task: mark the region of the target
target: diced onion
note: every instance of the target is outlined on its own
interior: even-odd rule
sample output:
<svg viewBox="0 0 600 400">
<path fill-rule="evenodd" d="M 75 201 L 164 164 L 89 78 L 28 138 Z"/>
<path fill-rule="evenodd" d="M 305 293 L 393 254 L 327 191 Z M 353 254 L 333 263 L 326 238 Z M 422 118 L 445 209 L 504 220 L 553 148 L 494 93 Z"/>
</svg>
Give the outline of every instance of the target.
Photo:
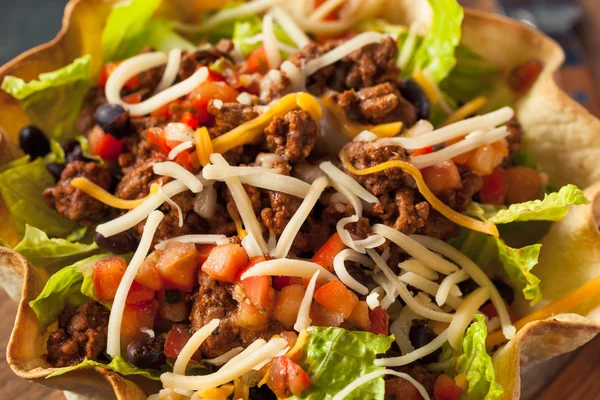
<svg viewBox="0 0 600 400">
<path fill-rule="evenodd" d="M 182 142 L 189 141 L 194 141 L 194 130 L 186 124 L 178 122 L 171 122 L 166 125 L 164 129 L 165 139 L 172 141 L 178 141 Z"/>
<path fill-rule="evenodd" d="M 360 263 L 362 265 L 372 266 L 373 264 L 370 258 L 351 249 L 344 249 L 334 257 L 333 266 L 336 274 L 342 283 L 360 294 L 365 295 L 369 294 L 368 288 L 353 278 L 346 268 L 345 263 L 348 260 Z"/>
<path fill-rule="evenodd" d="M 457 284 L 469 278 L 469 274 L 464 270 L 460 270 L 453 273 L 444 278 L 440 284 L 439 289 L 435 297 L 436 303 L 440 306 L 444 305 L 452 287 Z"/>
<path fill-rule="evenodd" d="M 177 180 L 186 185 L 191 191 L 195 193 L 199 193 L 203 188 L 202 182 L 195 176 L 189 171 L 182 166 L 172 161 L 157 163 L 153 165 L 153 170 L 155 174 L 164 176 L 168 176 Z"/>
<path fill-rule="evenodd" d="M 307 278 L 312 277 L 315 272 L 320 271 L 319 280 L 323 282 L 327 282 L 335 279 L 335 276 L 318 264 L 309 261 L 290 259 L 276 259 L 258 263 L 246 271 L 241 276 L 241 280 L 255 276 L 287 276 Z"/>
<path fill-rule="evenodd" d="M 183 142 L 176 146 L 170 151 L 168 155 L 168 159 L 171 160 L 175 159 L 179 154 L 188 149 L 194 146 L 194 145 L 192 141 L 185 141 L 187 142 Z"/>
<path fill-rule="evenodd" d="M 419 261 L 415 259 L 410 259 L 405 261 L 398 264 L 398 267 L 403 270 L 414 273 L 423 277 L 430 280 L 437 280 L 439 276 L 437 272 L 432 270 Z"/>
<path fill-rule="evenodd" d="M 176 80 L 179 71 L 182 55 L 181 49 L 171 49 L 168 55 L 168 59 L 166 67 L 164 72 L 159 83 L 155 89 L 154 93 L 158 93 L 164 90 L 172 85 Z"/>
<path fill-rule="evenodd" d="M 376 196 L 375 196 L 358 183 L 355 179 L 346 174 L 338 168 L 334 166 L 331 162 L 327 161 L 320 164 L 319 166 L 331 179 L 333 181 L 337 182 L 346 187 L 355 195 L 369 203 L 379 203 L 379 201 Z"/>
<path fill-rule="evenodd" d="M 471 293 L 457 310 L 454 317 L 447 330 L 448 336 L 448 341 L 453 348 L 457 349 L 461 346 L 465 331 L 470 324 L 474 316 L 482 305 L 489 299 L 489 289 L 486 287 L 480 287 Z"/>
<path fill-rule="evenodd" d="M 379 306 L 380 304 L 379 298 L 382 297 L 383 291 L 383 289 L 379 286 L 374 289 L 371 292 L 366 298 L 365 300 L 370 310 L 373 310 Z"/>
<path fill-rule="evenodd" d="M 314 293 L 316 282 L 318 278 L 320 272 L 318 269 L 313 275 L 307 287 L 299 308 L 298 313 L 297 319 L 294 325 L 294 329 L 298 332 L 308 328 L 312 322 L 310 316 L 310 310 Z"/>
<path fill-rule="evenodd" d="M 190 235 L 184 235 L 164 240 L 155 245 L 155 249 L 162 250 L 166 248 L 167 244 L 174 242 L 184 243 L 207 244 L 217 244 L 221 243 L 228 242 L 228 238 L 224 235 L 214 234 L 192 234 Z"/>
<path fill-rule="evenodd" d="M 353 141 L 357 141 L 372 142 L 377 140 L 378 136 L 374 133 L 368 130 L 364 130 L 361 132 L 353 138 Z"/>
<path fill-rule="evenodd" d="M 201 217 L 205 219 L 212 219 L 216 211 L 217 199 L 217 194 L 216 190 L 213 185 L 207 185 L 195 198 L 193 207 L 194 211 Z"/>
<path fill-rule="evenodd" d="M 263 18 L 262 24 L 263 36 L 263 42 L 268 66 L 270 69 L 274 69 L 278 67 L 281 62 L 281 58 L 278 47 L 277 39 L 275 35 L 274 30 L 273 16 L 270 14 L 266 14 Z"/>
<path fill-rule="evenodd" d="M 285 10 L 278 6 L 274 6 L 271 10 L 272 15 L 279 24 L 284 31 L 300 49 L 302 48 L 311 42 L 309 38 L 304 32 L 294 21 Z"/>
<path fill-rule="evenodd" d="M 204 363 L 207 363 L 213 365 L 220 366 L 226 363 L 232 359 L 234 357 L 241 353 L 244 349 L 243 347 L 237 347 L 232 349 L 218 357 L 211 359 L 203 360 Z"/>
<path fill-rule="evenodd" d="M 113 358 L 121 355 L 121 349 L 120 336 L 122 319 L 127 297 L 130 289 L 141 265 L 149 252 L 155 233 L 164 216 L 160 211 L 154 211 L 149 215 L 145 224 L 140 242 L 119 284 L 112 306 L 108 323 L 107 344 L 107 353 Z"/>
<path fill-rule="evenodd" d="M 352 382 L 342 390 L 333 396 L 331 400 L 342 400 L 356 389 L 366 383 L 383 375 L 392 375 L 403 379 L 411 383 L 418 391 L 424 400 L 431 400 L 424 386 L 409 375 L 405 373 L 398 372 L 390 369 L 380 369 L 366 374 L 358 378 Z"/>
<path fill-rule="evenodd" d="M 433 340 L 429 343 L 405 355 L 397 357 L 387 358 L 382 358 L 374 360 L 374 364 L 377 366 L 394 367 L 407 365 L 432 353 L 441 347 L 447 342 L 448 332 L 445 330 Z"/>
<path fill-rule="evenodd" d="M 289 252 L 296 236 L 323 192 L 330 182 L 326 177 L 320 177 L 314 181 L 308 193 L 286 226 L 279 238 L 274 256 L 277 258 L 285 258 Z"/>
<path fill-rule="evenodd" d="M 400 280 L 405 283 L 433 296 L 434 297 L 439 289 L 439 284 L 438 284 L 411 272 L 406 272 L 399 277 Z M 447 302 L 450 307 L 457 309 L 462 303 L 463 301 L 452 295 L 448 295 Z"/>
<path fill-rule="evenodd" d="M 253 102 L 252 97 L 249 93 L 245 92 L 242 92 L 237 96 L 236 101 L 241 104 L 248 105 L 252 105 Z"/>
<path fill-rule="evenodd" d="M 180 351 L 173 366 L 173 373 L 176 374 L 185 375 L 186 369 L 189 362 L 194 353 L 199 349 L 202 344 L 214 331 L 220 324 L 220 319 L 214 319 L 195 332 Z"/>
</svg>

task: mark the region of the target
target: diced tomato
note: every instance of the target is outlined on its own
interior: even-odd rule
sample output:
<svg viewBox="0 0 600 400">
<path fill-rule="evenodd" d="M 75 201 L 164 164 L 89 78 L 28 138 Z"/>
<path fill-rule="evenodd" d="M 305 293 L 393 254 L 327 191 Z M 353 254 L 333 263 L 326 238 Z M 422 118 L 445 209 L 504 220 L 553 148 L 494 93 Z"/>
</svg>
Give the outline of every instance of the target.
<svg viewBox="0 0 600 400">
<path fill-rule="evenodd" d="M 240 283 L 244 290 L 246 296 L 254 306 L 261 312 L 267 313 L 269 315 L 273 310 L 275 302 L 275 292 L 271 284 L 271 278 L 268 276 L 259 276 L 243 279 Z"/>
<path fill-rule="evenodd" d="M 211 82 L 223 82 L 226 80 L 224 76 L 221 74 L 213 70 L 209 69 L 208 71 L 208 75 L 206 79 L 206 81 Z"/>
<path fill-rule="evenodd" d="M 155 118 L 170 118 L 172 115 L 171 111 L 174 104 L 177 104 L 181 102 L 180 100 L 175 100 L 173 101 L 168 103 L 151 112 L 151 116 Z"/>
<path fill-rule="evenodd" d="M 519 65 L 509 72 L 507 79 L 508 85 L 518 94 L 522 94 L 527 91 L 536 80 L 542 71 L 543 69 L 543 65 L 541 61 L 536 59 L 531 59 Z"/>
<path fill-rule="evenodd" d="M 115 297 L 118 288 L 127 267 L 125 260 L 121 257 L 111 257 L 99 261 L 95 263 L 92 277 L 95 293 L 97 298 L 102 301 L 112 301 Z M 130 289 L 127 299 L 128 304 L 147 302 L 154 298 L 154 290 L 149 289 L 134 281 Z"/>
<path fill-rule="evenodd" d="M 105 65 L 102 69 L 99 78 L 98 85 L 101 89 L 105 88 L 107 80 L 117 67 L 118 67 L 119 63 L 112 62 Z M 124 88 L 129 91 L 137 89 L 141 83 L 139 77 L 136 75 L 130 79 L 125 83 Z"/>
<path fill-rule="evenodd" d="M 202 266 L 202 270 L 214 279 L 227 282 L 234 282 L 238 271 L 246 265 L 248 261 L 248 257 L 244 248 L 238 244 L 227 244 L 225 245 L 215 246 L 210 253 L 207 259 Z"/>
<path fill-rule="evenodd" d="M 136 276 L 135 280 L 142 284 L 144 286 L 150 289 L 155 290 L 159 290 L 163 287 L 163 283 L 161 279 L 160 272 L 157 266 L 157 263 L 160 256 L 160 251 L 156 251 L 148 255 L 140 267 Z"/>
<path fill-rule="evenodd" d="M 196 247 L 198 254 L 198 261 L 201 266 L 207 259 L 210 253 L 215 246 L 216 245 L 210 244 L 197 244 Z"/>
<path fill-rule="evenodd" d="M 194 111 L 194 117 L 198 124 L 203 124 L 211 120 L 212 116 L 207 112 L 208 105 L 210 100 L 220 100 L 224 102 L 235 102 L 239 94 L 239 92 L 223 82 L 218 82 L 206 81 L 188 95 L 187 99 L 189 100 Z"/>
<path fill-rule="evenodd" d="M 251 74 L 256 73 L 265 74 L 268 70 L 268 63 L 266 53 L 264 46 L 261 46 L 252 52 L 247 59 L 243 65 L 241 69 L 241 73 L 246 74 Z"/>
<path fill-rule="evenodd" d="M 189 317 L 189 312 L 187 303 L 184 297 L 185 293 L 175 289 L 164 289 L 157 292 L 158 308 L 158 316 L 167 320 L 177 322 L 185 320 Z"/>
<path fill-rule="evenodd" d="M 198 128 L 199 124 L 195 117 L 194 117 L 192 113 L 191 113 L 187 111 L 185 112 L 184 112 L 181 118 L 181 122 L 187 125 L 193 129 L 194 129 Z"/>
<path fill-rule="evenodd" d="M 196 281 L 196 270 L 198 266 L 198 255 L 195 245 L 192 243 L 171 242 L 166 245 L 164 250 L 161 254 L 157 264 L 162 280 L 175 288 L 190 292 Z"/>
<path fill-rule="evenodd" d="M 123 102 L 127 103 L 128 104 L 138 104 L 142 102 L 142 93 L 140 92 L 135 92 L 123 97 Z"/>
<path fill-rule="evenodd" d="M 291 285 L 298 284 L 302 284 L 303 281 L 302 278 L 297 277 L 283 276 L 276 276 L 272 277 L 272 282 L 274 289 L 278 290 L 282 290 L 285 287 Z"/>
<path fill-rule="evenodd" d="M 365 301 L 359 301 L 352 313 L 352 314 L 345 320 L 361 330 L 368 331 L 370 326 L 370 321 L 369 310 L 368 306 Z"/>
<path fill-rule="evenodd" d="M 498 151 L 497 147 L 492 144 L 486 144 L 478 147 L 469 159 L 466 164 L 468 166 L 476 173 L 483 176 L 486 175 L 491 174 L 494 169 L 501 164 L 504 157 L 504 151 Z"/>
<path fill-rule="evenodd" d="M 155 295 L 155 290 L 150 289 L 144 286 L 135 280 L 134 280 L 130 288 L 127 298 L 126 302 L 129 304 L 134 304 L 147 302 L 153 300 Z"/>
<path fill-rule="evenodd" d="M 268 320 L 268 315 L 265 313 L 260 311 L 249 302 L 244 300 L 239 304 L 238 311 L 236 317 L 235 324 L 252 331 L 260 331 L 264 330 L 267 326 Z"/>
<path fill-rule="evenodd" d="M 423 179 L 431 191 L 436 195 L 449 190 L 461 188 L 461 179 L 460 174 L 456 165 L 452 160 L 447 160 L 422 170 Z"/>
<path fill-rule="evenodd" d="M 327 241 L 315 254 L 312 258 L 311 262 L 312 261 L 322 266 L 331 272 L 334 272 L 333 261 L 336 255 L 346 248 L 340 237 L 338 233 L 334 233 Z"/>
<path fill-rule="evenodd" d="M 510 167 L 506 171 L 507 188 L 506 197 L 506 201 L 508 204 L 512 204 L 535 200 L 542 187 L 542 180 L 539 174 L 532 168 L 524 166 Z"/>
<path fill-rule="evenodd" d="M 164 350 L 165 355 L 169 358 L 176 359 L 183 348 L 188 342 L 192 335 L 190 326 L 181 324 L 175 324 L 169 332 L 168 332 L 165 343 Z M 190 359 L 198 361 L 201 359 L 201 353 L 199 348 Z"/>
<path fill-rule="evenodd" d="M 455 383 L 454 379 L 449 376 L 445 374 L 440 374 L 435 382 L 434 389 L 434 400 L 460 400 L 462 393 L 461 388 Z"/>
<path fill-rule="evenodd" d="M 498 313 L 494 305 L 491 301 L 487 301 L 484 305 L 480 307 L 480 311 L 490 319 L 498 316 Z"/>
<path fill-rule="evenodd" d="M 171 150 L 167 143 L 163 129 L 159 128 L 151 128 L 145 131 L 147 136 L 148 143 L 156 150 L 166 154 Z"/>
<path fill-rule="evenodd" d="M 153 329 L 155 317 L 156 317 L 157 308 L 155 302 L 150 301 L 148 302 L 133 304 L 128 304 L 125 306 L 121 325 L 121 335 L 127 338 L 134 339 L 138 339 L 146 335 L 140 330 L 143 328 Z"/>
<path fill-rule="evenodd" d="M 104 132 L 99 126 L 95 126 L 89 133 L 88 138 L 91 153 L 109 161 L 116 161 L 123 148 L 124 144 L 122 140 L 117 139 L 113 136 Z"/>
<path fill-rule="evenodd" d="M 341 282 L 335 279 L 317 289 L 314 296 L 314 297 L 317 302 L 332 311 L 343 315 L 344 319 L 346 319 L 351 315 L 359 300 L 357 296 Z"/>
<path fill-rule="evenodd" d="M 272 361 L 270 374 L 267 383 L 268 386 L 278 398 L 286 398 L 293 395 L 299 397 L 301 397 L 303 391 L 304 391 L 309 387 L 311 380 L 304 370 L 297 364 L 285 356 L 279 356 Z"/>
<path fill-rule="evenodd" d="M 276 299 L 273 313 L 273 317 L 283 325 L 287 329 L 292 329 L 297 319 L 299 309 L 303 298 L 305 294 L 305 289 L 302 285 L 296 284 L 286 286 L 276 293 Z"/>
<path fill-rule="evenodd" d="M 499 205 L 504 204 L 507 190 L 507 175 L 505 170 L 500 167 L 496 167 L 491 174 L 485 177 L 480 194 L 480 199 L 483 204 L 497 204 Z"/>
<path fill-rule="evenodd" d="M 383 307 L 379 306 L 374 309 L 370 311 L 370 326 L 369 331 L 375 334 L 380 335 L 388 335 L 389 321 L 389 315 Z"/>
<path fill-rule="evenodd" d="M 428 146 L 423 148 L 413 151 L 410 155 L 412 156 L 416 156 L 428 154 L 433 152 L 433 148 L 432 146 Z"/>
<path fill-rule="evenodd" d="M 341 325 L 345 319 L 341 313 L 337 313 L 330 310 L 318 303 L 317 301 L 312 302 L 310 311 L 309 315 L 312 321 L 312 325 L 317 326 L 332 326 L 336 327 Z"/>
</svg>

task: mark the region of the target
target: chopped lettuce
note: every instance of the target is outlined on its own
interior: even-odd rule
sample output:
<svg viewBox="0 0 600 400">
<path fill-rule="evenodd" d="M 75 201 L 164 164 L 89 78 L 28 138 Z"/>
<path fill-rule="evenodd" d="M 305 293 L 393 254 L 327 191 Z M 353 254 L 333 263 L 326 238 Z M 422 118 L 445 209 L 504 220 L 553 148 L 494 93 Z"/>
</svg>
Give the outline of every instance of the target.
<svg viewBox="0 0 600 400">
<path fill-rule="evenodd" d="M 54 163 L 63 164 L 66 162 L 66 158 L 64 150 L 58 141 L 51 139 L 50 142 L 51 152 L 45 156 L 45 160 L 50 163 Z"/>
<path fill-rule="evenodd" d="M 104 160 L 100 156 L 94 155 L 91 152 L 89 142 L 86 136 L 80 135 L 75 138 L 79 143 L 84 157 L 90 160 L 92 160 L 100 164 L 104 164 Z"/>
<path fill-rule="evenodd" d="M 56 238 L 50 239 L 46 233 L 30 225 L 26 225 L 25 234 L 20 243 L 15 246 L 14 250 L 18 252 L 26 258 L 34 265 L 38 267 L 43 267 L 50 272 L 55 271 L 65 266 L 70 265 L 77 261 L 82 259 L 98 249 L 96 243 L 86 244 L 74 242 L 64 239 Z"/>
<path fill-rule="evenodd" d="M 41 157 L 33 162 L 16 166 L 0 173 L 0 191 L 5 203 L 13 217 L 17 231 L 21 234 L 25 233 L 26 225 L 34 226 L 41 230 L 51 237 L 65 237 L 71 232 L 79 228 L 78 224 L 61 216 L 52 208 L 45 203 L 42 193 L 45 189 L 55 184 L 54 177 L 47 171 L 45 162 Z"/>
<path fill-rule="evenodd" d="M 74 366 L 60 368 L 48 375 L 47 379 L 52 377 L 59 376 L 72 371 L 82 369 L 97 367 L 104 367 L 125 376 L 132 375 L 140 375 L 146 378 L 154 380 L 160 380 L 160 371 L 147 370 L 138 368 L 129 363 L 123 358 L 121 356 L 117 356 L 107 364 L 91 360 L 85 359 L 81 363 Z"/>
<path fill-rule="evenodd" d="M 75 60 L 70 64 L 55 71 L 40 74 L 39 80 L 34 80 L 27 83 L 21 79 L 13 76 L 6 76 L 0 88 L 20 101 L 23 110 L 33 124 L 41 128 L 53 139 L 60 140 L 75 136 L 74 127 L 86 94 L 92 82 L 92 59 L 90 55 L 85 55 Z"/>
<path fill-rule="evenodd" d="M 502 386 L 496 381 L 495 372 L 491 357 L 487 352 L 485 343 L 487 335 L 487 328 L 485 324 L 483 315 L 477 313 L 475 316 L 476 320 L 469 327 L 463 340 L 462 347 L 463 354 L 457 359 L 456 366 L 456 370 L 457 374 L 465 373 L 468 385 L 467 393 L 470 400 L 494 400 L 499 398 L 503 392 Z"/>
<path fill-rule="evenodd" d="M 253 40 L 255 36 L 262 33 L 262 21 L 257 15 L 249 16 L 246 21 L 235 21 L 232 38 L 237 50 L 238 48 L 242 53 L 245 56 L 262 45 L 263 41 L 259 41 Z M 274 26 L 274 32 L 278 41 L 289 46 L 293 47 L 297 46 L 295 44 L 279 25 L 275 23 Z"/>
<path fill-rule="evenodd" d="M 503 266 L 504 270 L 514 286 L 522 291 L 525 299 L 530 300 L 532 306 L 539 302 L 542 298 L 542 294 L 539 286 L 540 280 L 536 276 L 531 273 L 531 269 L 538 263 L 538 259 L 541 248 L 541 244 L 530 245 L 519 249 L 512 248 L 506 245 L 503 240 L 499 238 L 495 238 L 498 251 L 498 256 Z"/>
<path fill-rule="evenodd" d="M 0 166 L 0 173 L 1 173 L 12 168 L 28 164 L 30 160 L 30 156 L 29 155 L 25 155 Z"/>
<path fill-rule="evenodd" d="M 350 331 L 335 327 L 317 327 L 309 332 L 309 337 L 303 349 L 303 356 L 300 364 L 312 379 L 311 390 L 304 395 L 301 399 L 328 399 L 359 377 L 381 368 L 373 364 L 376 355 L 384 353 L 388 350 L 394 340 L 392 336 L 383 336 L 361 331 Z M 385 389 L 384 380 L 380 377 L 362 385 L 346 397 L 346 399 L 368 399 L 383 400 Z M 298 399 L 296 396 L 290 399 Z"/>
</svg>

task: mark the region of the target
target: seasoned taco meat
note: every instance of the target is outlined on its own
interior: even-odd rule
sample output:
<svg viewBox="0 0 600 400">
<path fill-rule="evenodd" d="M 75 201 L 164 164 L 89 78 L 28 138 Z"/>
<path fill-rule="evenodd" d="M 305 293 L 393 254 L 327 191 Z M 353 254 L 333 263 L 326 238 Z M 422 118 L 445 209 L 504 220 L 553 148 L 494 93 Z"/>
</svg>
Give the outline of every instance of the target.
<svg viewBox="0 0 600 400">
<path fill-rule="evenodd" d="M 221 102 L 209 101 L 207 112 L 214 117 L 215 121 L 214 126 L 208 129 L 211 138 L 214 138 L 228 132 L 236 127 L 257 117 L 258 117 L 258 113 L 252 106 L 231 102 Z"/>
<path fill-rule="evenodd" d="M 408 381 L 399 377 L 391 377 L 385 380 L 385 400 L 421 400 L 422 398 L 417 389 Z M 434 388 L 436 376 L 421 366 L 407 366 L 403 367 L 393 368 L 399 372 L 405 373 L 409 375 L 418 382 L 423 385 L 430 397 L 433 398 Z"/>
<path fill-rule="evenodd" d="M 314 147 L 318 131 L 318 126 L 306 111 L 301 110 L 299 111 L 290 111 L 283 117 L 278 117 L 274 118 L 265 130 L 266 138 L 266 147 L 272 152 L 285 157 L 289 162 L 293 163 L 307 158 Z"/>
<path fill-rule="evenodd" d="M 64 308 L 59 317 L 59 330 L 50 334 L 47 344 L 47 360 L 56 367 L 62 367 L 79 364 L 85 358 L 92 360 L 97 360 L 106 346 L 109 311 L 103 306 L 93 301 L 89 301 L 78 306 L 68 305 Z"/>
<path fill-rule="evenodd" d="M 95 199 L 71 185 L 71 180 L 76 177 L 83 177 L 88 179 L 97 185 L 106 190 L 110 188 L 112 180 L 111 175 L 107 168 L 99 164 L 91 162 L 75 161 L 67 164 L 61 175 L 61 178 L 55 186 L 46 189 L 43 193 L 44 198 L 49 206 L 55 208 L 57 212 L 66 218 L 77 221 L 82 225 L 86 225 L 96 222 L 101 221 L 106 215 L 108 208 L 105 204 Z"/>
</svg>

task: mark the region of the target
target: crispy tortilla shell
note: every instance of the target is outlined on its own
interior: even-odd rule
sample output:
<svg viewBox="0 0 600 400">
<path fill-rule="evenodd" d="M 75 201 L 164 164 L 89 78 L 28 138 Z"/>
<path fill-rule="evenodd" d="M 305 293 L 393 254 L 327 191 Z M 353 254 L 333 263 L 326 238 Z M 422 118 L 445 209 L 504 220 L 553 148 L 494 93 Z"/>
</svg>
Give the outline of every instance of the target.
<svg viewBox="0 0 600 400">
<path fill-rule="evenodd" d="M 534 155 L 556 184 L 573 183 L 585 187 L 600 179 L 600 168 L 596 162 L 600 155 L 600 122 L 558 88 L 553 77 L 565 57 L 557 44 L 539 32 L 517 22 L 497 16 L 466 10 L 463 26 L 463 43 L 503 68 L 511 68 L 532 57 L 543 60 L 544 70 L 529 92 L 517 103 L 517 111 L 526 133 L 525 139 Z M 28 304 L 41 290 L 45 281 L 44 273 L 27 263 L 25 259 L 11 250 L 0 248 L 0 281 L 8 284 L 12 298 L 22 297 L 7 355 L 8 362 L 19 377 L 66 391 L 70 398 L 98 398 L 143 399 L 156 389 L 147 381 L 136 379 L 137 384 L 103 368 L 93 368 L 75 371 L 45 380 L 54 370 L 43 359 L 45 340 L 35 315 Z M 28 80 L 36 77 L 39 73 L 60 68 L 85 53 L 93 54 L 95 72 L 99 71 L 101 55 L 100 33 L 112 2 L 103 0 L 71 0 L 67 6 L 62 29 L 56 39 L 23 54 L 0 69 L 0 79 L 7 75 L 14 75 Z M 505 388 L 504 399 L 518 399 L 520 391 L 520 364 L 536 362 L 573 350 L 591 339 L 600 329 L 597 317 L 593 321 L 578 314 L 563 314 L 547 320 L 532 322 L 524 327 L 513 340 L 499 350 L 494 357 L 498 378 Z M 574 276 L 569 290 L 549 290 L 550 296 L 561 296 L 591 277 L 600 274 L 600 260 L 597 256 L 580 268 L 555 263 L 543 254 L 556 241 L 563 237 L 553 229 L 545 239 L 540 271 L 550 262 L 550 270 L 558 273 L 546 277 L 539 271 L 534 271 L 542 277 L 542 290 L 554 280 L 561 282 L 560 269 Z M 0 163 L 17 157 L 16 146 L 8 147 L 6 137 L 15 142 L 18 129 L 28 122 L 17 102 L 0 90 L 0 126 L 8 133 L 0 138 Z M 380 15 L 392 22 L 428 21 L 430 10 L 426 7 L 418 7 L 406 0 L 389 0 Z M 165 15 L 178 16 L 187 21 L 207 6 L 217 7 L 224 2 L 220 0 L 201 1 L 167 0 L 160 11 Z M 0 237 L 14 235 L 8 222 L 0 226 Z M 577 240 L 576 225 L 563 227 L 563 234 L 571 232 L 570 240 Z M 0 203 L 0 216 L 5 222 L 7 215 L 5 208 Z M 584 258 L 592 248 L 579 247 Z M 588 311 L 600 304 L 598 297 L 589 307 Z"/>
</svg>

